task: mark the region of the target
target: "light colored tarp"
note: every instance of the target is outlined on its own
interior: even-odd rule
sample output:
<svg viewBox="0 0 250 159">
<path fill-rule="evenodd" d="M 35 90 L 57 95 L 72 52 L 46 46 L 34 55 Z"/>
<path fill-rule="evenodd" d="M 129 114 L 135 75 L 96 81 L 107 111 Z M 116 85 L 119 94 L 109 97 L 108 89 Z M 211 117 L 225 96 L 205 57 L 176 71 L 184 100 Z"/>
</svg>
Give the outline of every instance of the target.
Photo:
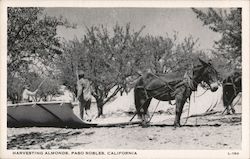
<svg viewBox="0 0 250 159">
<path fill-rule="evenodd" d="M 59 101 L 61 102 L 55 101 L 57 102 L 38 102 L 26 103 L 12 104 L 8 105 L 7 110 L 7 126 L 10 127 L 23 127 L 36 126 L 57 127 L 69 127 L 73 128 L 90 127 L 97 124 L 91 124 L 83 122 L 83 121 L 74 114 L 72 109 L 73 107 L 71 103 L 67 102 Z"/>
<path fill-rule="evenodd" d="M 224 110 L 222 98 L 222 86 L 221 88 L 220 86 L 216 92 L 212 92 L 209 90 L 206 91 L 206 90 L 201 87 L 198 87 L 196 92 L 193 92 L 191 96 L 190 103 L 190 109 L 189 116 L 197 115 L 202 114 L 213 111 L 222 111 Z"/>
</svg>

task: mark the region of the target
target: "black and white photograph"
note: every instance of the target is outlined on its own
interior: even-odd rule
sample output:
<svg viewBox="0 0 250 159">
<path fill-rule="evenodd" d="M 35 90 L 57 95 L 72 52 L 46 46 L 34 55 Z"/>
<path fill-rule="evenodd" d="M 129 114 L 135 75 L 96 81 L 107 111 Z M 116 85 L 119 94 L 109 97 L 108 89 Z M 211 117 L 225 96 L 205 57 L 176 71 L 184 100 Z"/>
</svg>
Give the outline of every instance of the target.
<svg viewBox="0 0 250 159">
<path fill-rule="evenodd" d="M 111 1 L 103 6 L 99 4 L 91 5 L 83 1 L 72 3 L 68 6 L 62 2 L 49 4 L 33 3 L 26 5 L 4 2 L 1 9 L 2 17 L 1 44 L 6 50 L 1 50 L 1 129 L 1 141 L 5 141 L 1 145 L 0 158 L 9 158 L 4 152 L 13 158 L 54 158 L 60 156 L 64 158 L 165 158 L 169 156 L 173 158 L 186 158 L 188 153 L 193 158 L 249 158 L 249 152 L 249 11 L 249 1 L 240 1 L 234 5 L 225 5 L 216 1 L 210 1 L 211 5 L 203 6 L 201 1 L 188 6 L 168 5 L 163 2 L 139 2 L 128 5 L 124 2 Z M 223 152 L 216 156 L 216 151 Z M 210 153 L 200 153 L 206 150 Z"/>
</svg>

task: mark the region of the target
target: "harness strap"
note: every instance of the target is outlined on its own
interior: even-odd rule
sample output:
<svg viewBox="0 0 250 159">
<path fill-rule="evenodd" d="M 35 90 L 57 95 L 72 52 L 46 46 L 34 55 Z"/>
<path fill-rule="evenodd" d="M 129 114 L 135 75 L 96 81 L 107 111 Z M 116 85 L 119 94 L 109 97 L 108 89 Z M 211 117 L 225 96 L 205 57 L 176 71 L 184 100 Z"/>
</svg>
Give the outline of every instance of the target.
<svg viewBox="0 0 250 159">
<path fill-rule="evenodd" d="M 233 83 L 227 82 L 227 83 L 222 84 L 224 85 L 235 85 Z"/>
<path fill-rule="evenodd" d="M 150 118 L 148 122 L 149 124 L 152 119 L 155 113 L 158 106 L 160 102 L 160 100 L 159 100 L 153 112 L 153 113 Z"/>
<path fill-rule="evenodd" d="M 189 76 L 187 72 L 186 72 L 184 76 L 184 80 L 185 78 L 184 82 L 185 80 L 192 91 L 196 91 L 196 89 L 194 85 L 194 83 L 195 81 L 191 79 L 193 78 Z"/>
<path fill-rule="evenodd" d="M 146 94 L 147 97 L 143 104 L 141 104 L 140 108 L 139 106 L 139 111 L 141 109 L 148 100 L 150 98 L 152 98 L 162 94 L 166 94 L 161 92 L 159 93 L 154 96 L 148 96 L 148 94 Z M 129 121 L 130 123 L 132 121 L 137 114 L 138 113 L 137 111 Z M 143 87 L 139 86 L 141 87 L 137 87 L 134 89 L 139 89 L 137 88 L 141 89 L 144 89 L 145 93 L 148 91 Z M 158 104 L 159 104 L 159 103 L 158 102 Z"/>
<path fill-rule="evenodd" d="M 162 79 L 158 76 L 152 73 L 152 75 L 159 79 L 167 85 L 164 86 L 166 86 L 172 90 L 173 92 L 174 90 L 168 83 L 168 82 Z"/>
<path fill-rule="evenodd" d="M 149 97 L 146 89 L 145 88 L 143 89 L 147 100 Z"/>
</svg>

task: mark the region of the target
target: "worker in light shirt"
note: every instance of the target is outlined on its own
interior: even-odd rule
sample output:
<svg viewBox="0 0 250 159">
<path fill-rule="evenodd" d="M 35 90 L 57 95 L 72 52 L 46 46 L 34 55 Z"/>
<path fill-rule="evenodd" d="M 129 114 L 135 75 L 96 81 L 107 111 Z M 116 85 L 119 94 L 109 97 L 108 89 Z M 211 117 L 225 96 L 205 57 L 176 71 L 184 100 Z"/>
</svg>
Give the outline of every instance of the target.
<svg viewBox="0 0 250 159">
<path fill-rule="evenodd" d="M 79 78 L 77 82 L 77 99 L 79 100 L 80 104 L 79 106 L 80 110 L 80 117 L 83 121 L 84 119 L 84 115 L 86 115 L 86 120 L 89 121 L 90 121 L 87 111 L 91 110 L 90 109 L 91 103 L 91 85 L 89 80 L 85 78 L 84 73 L 83 71 L 79 71 L 79 75 L 78 76 Z"/>
<path fill-rule="evenodd" d="M 24 90 L 22 94 L 22 101 L 23 103 L 28 102 L 36 101 L 35 100 L 35 95 L 37 94 L 38 90 L 37 88 L 34 92 L 33 92 L 29 90 L 29 86 L 27 85 L 25 85 L 24 88 Z"/>
</svg>

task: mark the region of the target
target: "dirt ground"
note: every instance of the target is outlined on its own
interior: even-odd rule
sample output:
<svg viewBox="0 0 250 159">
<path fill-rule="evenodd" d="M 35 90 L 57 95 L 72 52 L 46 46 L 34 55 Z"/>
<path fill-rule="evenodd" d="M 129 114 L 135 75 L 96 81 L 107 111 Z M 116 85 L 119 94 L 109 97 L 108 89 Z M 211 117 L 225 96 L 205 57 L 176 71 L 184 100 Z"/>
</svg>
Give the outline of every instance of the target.
<svg viewBox="0 0 250 159">
<path fill-rule="evenodd" d="M 241 149 L 242 133 L 241 114 L 238 110 L 238 113 L 233 115 L 222 115 L 218 113 L 206 116 L 189 118 L 186 124 L 180 128 L 175 128 L 172 126 L 174 117 L 171 112 L 156 112 L 152 120 L 151 127 L 143 128 L 139 125 L 129 125 L 121 127 L 82 128 L 82 129 L 50 128 L 40 128 L 36 127 L 28 128 L 8 128 L 7 131 L 8 136 L 7 139 L 7 145 L 8 149 L 137 149 L 141 150 L 148 149 L 184 149 L 182 150 L 189 149 L 222 149 Z M 103 118 L 93 121 L 98 123 L 98 120 L 103 122 L 116 121 L 129 121 L 133 114 L 129 113 L 118 113 L 107 115 Z M 183 125 L 185 121 L 185 114 L 181 121 Z"/>
</svg>

